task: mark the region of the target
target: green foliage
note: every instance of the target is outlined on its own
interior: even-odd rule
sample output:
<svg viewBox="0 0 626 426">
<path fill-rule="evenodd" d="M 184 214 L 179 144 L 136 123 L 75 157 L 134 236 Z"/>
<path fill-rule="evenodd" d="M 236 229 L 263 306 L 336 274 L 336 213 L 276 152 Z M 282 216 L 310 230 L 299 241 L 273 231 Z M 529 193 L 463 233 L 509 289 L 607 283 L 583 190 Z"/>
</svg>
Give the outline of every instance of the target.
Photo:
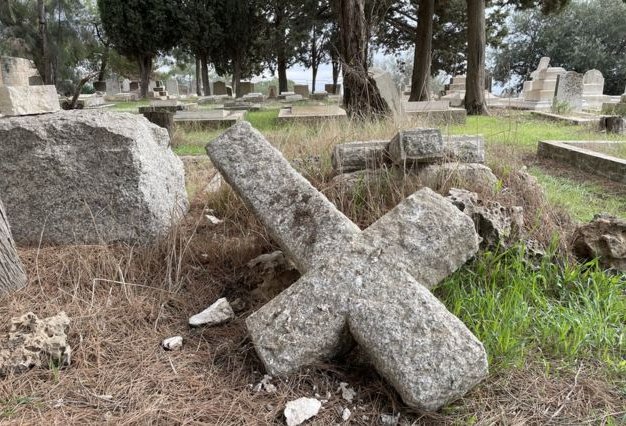
<svg viewBox="0 0 626 426">
<path fill-rule="evenodd" d="M 493 57 L 495 63 L 494 76 L 499 82 L 506 82 L 517 75 L 523 80 L 527 80 L 542 56 L 550 56 L 552 66 L 561 66 L 567 69 L 582 72 L 595 68 L 601 71 L 605 78 L 605 93 L 617 95 L 623 93 L 626 85 L 626 57 L 623 53 L 623 48 L 626 43 L 626 4 L 620 0 L 599 0 L 591 2 L 573 2 L 558 15 L 550 16 L 542 16 L 535 11 L 517 13 L 513 16 L 510 32 L 515 35 L 507 40 L 503 48 L 496 52 Z M 583 22 L 584 30 L 580 29 Z"/>
<path fill-rule="evenodd" d="M 475 261 L 445 281 L 436 292 L 450 311 L 461 319 L 485 345 L 493 370 L 522 365 L 529 355 L 541 353 L 546 358 L 563 359 L 572 363 L 581 360 L 601 362 L 610 367 L 617 367 L 626 355 L 626 330 L 624 320 L 626 316 L 626 276 L 605 274 L 594 261 L 586 265 L 568 264 L 563 266 L 555 262 L 552 256 L 546 256 L 535 262 L 529 261 L 525 248 L 521 246 L 502 252 L 487 252 L 479 255 Z"/>
</svg>

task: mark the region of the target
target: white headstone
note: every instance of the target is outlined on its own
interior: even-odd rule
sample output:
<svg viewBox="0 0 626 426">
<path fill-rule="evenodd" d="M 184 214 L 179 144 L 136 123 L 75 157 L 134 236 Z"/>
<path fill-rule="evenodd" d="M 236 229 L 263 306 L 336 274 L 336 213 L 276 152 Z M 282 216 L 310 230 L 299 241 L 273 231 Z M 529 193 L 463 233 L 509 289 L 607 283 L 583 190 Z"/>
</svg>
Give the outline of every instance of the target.
<svg viewBox="0 0 626 426">
<path fill-rule="evenodd" d="M 130 80 L 128 79 L 124 79 L 122 82 L 122 91 L 125 92 L 130 92 Z"/>
</svg>

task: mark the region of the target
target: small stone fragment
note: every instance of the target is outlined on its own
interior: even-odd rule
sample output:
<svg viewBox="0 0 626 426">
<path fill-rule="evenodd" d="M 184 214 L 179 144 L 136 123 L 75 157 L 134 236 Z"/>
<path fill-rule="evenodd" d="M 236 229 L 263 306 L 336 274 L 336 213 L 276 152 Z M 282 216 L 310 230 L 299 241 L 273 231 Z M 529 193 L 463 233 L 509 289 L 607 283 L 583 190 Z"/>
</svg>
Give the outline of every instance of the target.
<svg viewBox="0 0 626 426">
<path fill-rule="evenodd" d="M 52 317 L 40 320 L 35 314 L 30 312 L 20 317 L 12 318 L 8 341 L 0 342 L 0 377 L 12 373 L 20 373 L 34 367 L 47 367 L 51 364 L 59 366 L 69 365 L 71 360 L 71 349 L 67 341 L 66 332 L 69 326 L 70 320 L 64 312 Z"/>
<path fill-rule="evenodd" d="M 224 221 L 212 215 L 209 214 L 205 215 L 205 216 L 209 224 L 209 225 L 214 226 L 218 225 L 222 223 Z"/>
<path fill-rule="evenodd" d="M 271 381 L 273 377 L 269 375 L 264 375 L 263 379 L 255 386 L 253 390 L 256 392 L 264 391 L 268 393 L 275 393 L 277 390 L 276 386 L 271 383 Z"/>
<path fill-rule="evenodd" d="M 578 227 L 574 233 L 572 248 L 574 255 L 581 259 L 588 260 L 598 257 L 601 267 L 618 270 L 616 271 L 626 272 L 626 220 L 621 219 L 607 214 L 600 214 L 593 217 L 591 222 Z"/>
<path fill-rule="evenodd" d="M 351 416 L 351 412 L 348 408 L 344 408 L 342 413 L 341 416 L 342 420 L 345 422 L 349 420 Z"/>
<path fill-rule="evenodd" d="M 284 415 L 288 426 L 296 426 L 301 424 L 305 421 L 317 415 L 322 405 L 320 401 L 314 398 L 309 398 L 303 397 L 287 403 L 284 411 Z"/>
<path fill-rule="evenodd" d="M 193 316 L 189 320 L 189 325 L 194 327 L 202 325 L 212 326 L 213 325 L 218 325 L 234 318 L 234 313 L 226 298 L 220 298 L 213 304 L 203 311 Z"/>
<path fill-rule="evenodd" d="M 381 420 L 381 424 L 387 426 L 395 426 L 398 424 L 400 417 L 400 413 L 396 414 L 398 415 L 393 415 L 383 414 L 380 416 Z"/>
<path fill-rule="evenodd" d="M 176 336 L 168 338 L 167 338 L 162 341 L 161 345 L 165 350 L 176 351 L 181 349 L 183 344 L 183 337 L 181 336 Z"/>
<path fill-rule="evenodd" d="M 343 399 L 349 402 L 353 402 L 352 401 L 356 395 L 356 391 L 353 388 L 349 387 L 348 383 L 342 382 L 341 382 L 339 386 L 338 392 L 340 391 Z"/>
</svg>

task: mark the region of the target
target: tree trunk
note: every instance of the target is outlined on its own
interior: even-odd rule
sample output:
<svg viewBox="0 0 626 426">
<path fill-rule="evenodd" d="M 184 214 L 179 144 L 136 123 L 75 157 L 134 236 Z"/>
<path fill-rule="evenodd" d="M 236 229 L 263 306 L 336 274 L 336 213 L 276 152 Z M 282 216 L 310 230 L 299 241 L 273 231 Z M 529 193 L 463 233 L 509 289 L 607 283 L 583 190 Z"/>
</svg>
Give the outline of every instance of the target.
<svg viewBox="0 0 626 426">
<path fill-rule="evenodd" d="M 151 72 L 152 74 L 153 59 L 152 55 L 143 55 L 138 58 L 139 62 L 141 83 L 140 92 L 141 98 L 147 98 L 149 87 L 149 83 Z"/>
<path fill-rule="evenodd" d="M 279 94 L 288 91 L 287 67 L 286 62 L 284 51 L 283 50 L 282 54 L 280 49 L 277 58 L 277 69 L 279 84 Z"/>
<path fill-rule="evenodd" d="M 238 59 L 233 62 L 233 68 L 232 87 L 232 91 L 235 98 L 239 98 L 244 95 L 242 95 L 242 91 L 240 86 L 241 76 L 241 65 Z"/>
<path fill-rule="evenodd" d="M 197 96 L 202 96 L 202 91 L 201 70 L 201 61 L 196 57 L 195 79 L 196 83 L 196 92 Z"/>
<path fill-rule="evenodd" d="M 316 37 L 315 38 L 316 31 L 314 26 L 313 32 L 313 36 L 311 46 L 311 55 L 312 61 L 311 59 L 312 79 L 312 88 L 311 93 L 315 93 L 316 79 L 317 74 L 319 65 L 317 48 Z"/>
<path fill-rule="evenodd" d="M 484 94 L 485 70 L 486 28 L 485 7 L 485 0 L 467 0 L 468 14 L 468 60 L 466 81 L 465 108 L 469 115 L 480 115 L 488 113 Z"/>
<path fill-rule="evenodd" d="M 7 218 L 1 200 L 0 203 L 0 294 L 7 293 L 17 290 L 23 287 L 27 284 L 27 278 L 17 253 L 11 234 Z"/>
<path fill-rule="evenodd" d="M 208 59 L 207 55 L 203 55 L 202 57 L 201 55 L 201 70 L 202 78 L 203 92 L 205 96 L 210 96 L 211 94 L 211 90 L 209 78 L 208 67 Z"/>
<path fill-rule="evenodd" d="M 341 66 L 340 61 L 337 55 L 336 54 L 331 56 L 332 74 L 333 93 L 331 94 L 337 94 L 337 87 L 339 74 L 341 70 Z"/>
<path fill-rule="evenodd" d="M 411 82 L 411 93 L 408 101 L 425 101 L 430 100 L 429 82 L 432 59 L 433 18 L 434 12 L 435 0 L 421 0 L 419 4 L 417 29 L 416 34 L 416 46 L 414 54 L 414 63 Z"/>
<path fill-rule="evenodd" d="M 43 68 L 43 73 L 42 77 L 44 84 L 48 85 L 53 84 L 51 61 L 47 37 L 47 23 L 46 18 L 45 5 L 43 0 L 38 0 L 37 5 L 38 9 L 39 33 L 41 43 Z"/>
<path fill-rule="evenodd" d="M 106 71 L 108 64 L 110 51 L 109 53 L 109 47 L 106 47 L 103 54 L 101 63 L 97 78 L 97 81 L 104 81 L 106 76 Z"/>
<path fill-rule="evenodd" d="M 344 105 L 350 117 L 368 117 L 384 115 L 388 112 L 388 106 L 381 96 L 376 84 L 368 74 L 367 63 L 367 36 L 368 32 L 366 26 L 364 0 L 337 0 L 335 5 L 337 9 L 338 25 L 340 33 L 344 90 Z"/>
</svg>

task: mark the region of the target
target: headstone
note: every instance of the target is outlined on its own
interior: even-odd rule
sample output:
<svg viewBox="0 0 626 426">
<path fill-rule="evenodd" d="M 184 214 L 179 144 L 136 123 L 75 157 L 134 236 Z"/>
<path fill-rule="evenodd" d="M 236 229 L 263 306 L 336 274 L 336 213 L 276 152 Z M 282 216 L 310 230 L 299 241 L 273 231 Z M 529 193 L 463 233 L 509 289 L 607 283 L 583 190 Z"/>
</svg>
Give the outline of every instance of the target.
<svg viewBox="0 0 626 426">
<path fill-rule="evenodd" d="M 387 105 L 391 114 L 392 114 L 394 118 L 399 119 L 403 114 L 403 110 L 400 93 L 390 73 L 381 69 L 373 68 L 370 70 L 370 74 L 374 80 L 382 98 L 383 98 Z"/>
<path fill-rule="evenodd" d="M 224 82 L 220 81 L 216 81 L 214 82 L 213 83 L 213 95 L 218 96 L 223 95 L 227 95 L 226 85 Z"/>
<path fill-rule="evenodd" d="M 113 96 L 121 92 L 121 89 L 119 81 L 117 78 L 111 78 L 107 80 L 106 81 L 107 95 Z"/>
<path fill-rule="evenodd" d="M 140 82 L 136 81 L 131 81 L 129 84 L 129 90 L 132 91 L 139 91 L 140 89 Z"/>
<path fill-rule="evenodd" d="M 269 86 L 269 91 L 268 98 L 271 99 L 275 99 L 277 96 L 277 87 L 275 86 Z"/>
<path fill-rule="evenodd" d="M 255 91 L 254 83 L 250 82 L 240 82 L 240 92 L 241 96 L 244 96 Z"/>
<path fill-rule="evenodd" d="M 531 73 L 531 80 L 523 82 L 523 90 L 522 95 L 524 103 L 531 109 L 547 109 L 552 108 L 558 76 L 566 73 L 566 69 L 559 67 L 549 67 L 550 57 L 542 57 L 536 70 Z"/>
<path fill-rule="evenodd" d="M 336 145 L 333 151 L 332 158 L 333 169 L 339 173 L 346 173 L 361 170 L 376 168 L 386 164 L 390 163 L 388 152 L 389 140 L 373 140 L 371 141 L 359 141 Z"/>
<path fill-rule="evenodd" d="M 599 109 L 603 106 L 601 105 L 609 98 L 603 94 L 605 81 L 601 72 L 597 70 L 593 69 L 586 72 L 583 77 L 583 98 L 584 106 L 591 109 Z"/>
<path fill-rule="evenodd" d="M 573 111 L 578 111 L 582 110 L 583 92 L 583 75 L 573 71 L 569 71 L 564 74 L 558 76 L 554 99 L 556 105 L 563 104 L 570 107 Z"/>
<path fill-rule="evenodd" d="M 454 135 L 444 137 L 444 155 L 447 160 L 468 163 L 485 163 L 485 147 L 484 138 L 479 135 Z"/>
<path fill-rule="evenodd" d="M 548 69 L 550 64 L 550 60 L 552 60 L 548 57 L 542 57 L 538 65 L 536 70 L 531 73 L 531 79 L 535 79 L 540 72 Z"/>
<path fill-rule="evenodd" d="M 309 89 L 308 85 L 294 85 L 293 88 L 294 93 L 303 97 L 304 98 L 308 98 L 309 96 Z"/>
<path fill-rule="evenodd" d="M 325 84 L 325 91 L 330 94 L 335 95 L 340 94 L 341 92 L 341 84 L 334 85 L 332 84 Z"/>
<path fill-rule="evenodd" d="M 410 130 L 401 131 L 390 141 L 389 151 L 390 157 L 394 164 L 401 165 L 416 163 L 437 161 L 443 158 L 445 154 L 443 139 L 439 129 L 412 129 Z"/>
<path fill-rule="evenodd" d="M 0 114 L 10 116 L 38 114 L 55 112 L 61 109 L 55 85 L 43 85 L 33 62 L 26 59 L 2 56 L 0 60 Z"/>
<path fill-rule="evenodd" d="M 391 383 L 410 407 L 418 409 L 434 410 L 462 396 L 487 375 L 487 361 L 483 346 L 459 320 L 455 317 L 427 290 L 463 264 L 478 249 L 478 239 L 471 221 L 442 197 L 425 188 L 411 196 L 362 233 L 322 195 L 291 167 L 281 154 L 247 123 L 243 122 L 233 127 L 207 146 L 207 152 L 222 175 L 262 222 L 303 274 L 302 278 L 247 319 L 246 323 L 256 350 L 271 375 L 291 374 L 303 367 L 335 356 L 356 342 L 367 355 L 379 373 Z"/>
<path fill-rule="evenodd" d="M 187 209 L 187 201 L 182 161 L 171 151 L 169 137 L 166 130 L 152 124 L 139 115 L 98 110 L 78 110 L 28 117 L 6 118 L 0 121 L 0 159 L 0 187 L 15 241 L 28 244 L 100 244 L 113 242 L 142 243 L 152 242 L 166 235 L 170 228 Z"/>
<path fill-rule="evenodd" d="M 470 188 L 476 190 L 481 189 L 489 191 L 493 191 L 497 185 L 498 179 L 488 167 L 483 164 L 469 163 L 445 163 L 429 165 L 420 169 L 418 175 L 421 184 L 437 191 L 441 191 L 447 188 L 455 187 Z"/>
<path fill-rule="evenodd" d="M 129 79 L 124 79 L 121 86 L 122 92 L 124 92 L 126 93 L 131 91 L 131 86 L 130 88 L 131 83 Z"/>
<path fill-rule="evenodd" d="M 179 87 L 177 79 L 173 78 L 167 80 L 165 85 L 167 93 L 172 96 L 179 96 L 180 94 Z"/>
<path fill-rule="evenodd" d="M 316 92 L 311 94 L 310 93 L 310 98 L 314 100 L 321 101 L 327 100 L 328 98 L 328 93 L 326 92 Z"/>
</svg>

